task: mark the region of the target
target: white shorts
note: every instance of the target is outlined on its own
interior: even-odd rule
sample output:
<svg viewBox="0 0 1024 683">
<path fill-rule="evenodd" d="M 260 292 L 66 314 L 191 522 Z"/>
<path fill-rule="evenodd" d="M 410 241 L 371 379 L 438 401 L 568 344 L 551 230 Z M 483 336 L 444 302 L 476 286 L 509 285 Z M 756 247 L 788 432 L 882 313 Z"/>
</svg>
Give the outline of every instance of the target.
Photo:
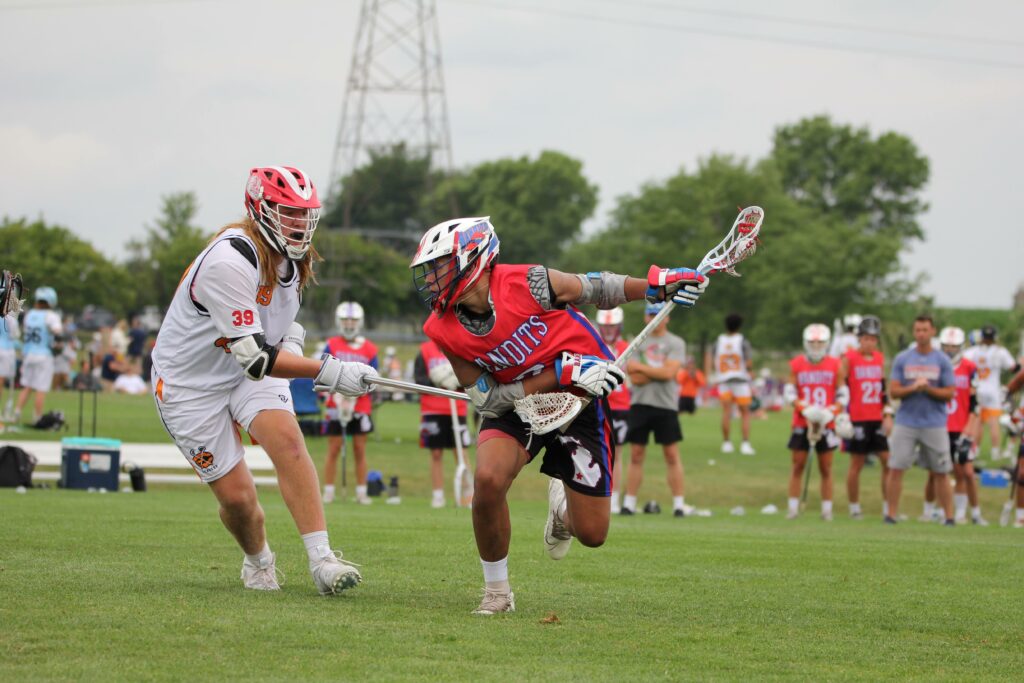
<svg viewBox="0 0 1024 683">
<path fill-rule="evenodd" d="M 16 354 L 14 349 L 0 349 L 0 378 L 15 378 L 16 362 Z"/>
<path fill-rule="evenodd" d="M 53 357 L 46 355 L 28 355 L 23 358 L 20 379 L 20 383 L 24 387 L 43 392 L 47 392 L 51 390 L 54 371 Z"/>
<path fill-rule="evenodd" d="M 977 395 L 978 405 L 982 408 L 1002 411 L 1001 393 L 998 387 L 994 388 L 986 386 L 977 388 Z"/>
<path fill-rule="evenodd" d="M 752 395 L 751 385 L 749 381 L 743 380 L 731 380 L 718 383 L 719 400 L 734 401 L 739 405 L 748 405 L 751 403 Z"/>
<path fill-rule="evenodd" d="M 268 377 L 258 381 L 245 380 L 230 390 L 211 392 L 175 387 L 163 382 L 154 371 L 152 377 L 152 386 L 159 415 L 165 427 L 177 446 L 203 482 L 210 483 L 225 475 L 244 459 L 244 450 L 235 422 L 247 431 L 252 422 L 262 410 L 282 410 L 294 414 L 288 380 Z"/>
</svg>

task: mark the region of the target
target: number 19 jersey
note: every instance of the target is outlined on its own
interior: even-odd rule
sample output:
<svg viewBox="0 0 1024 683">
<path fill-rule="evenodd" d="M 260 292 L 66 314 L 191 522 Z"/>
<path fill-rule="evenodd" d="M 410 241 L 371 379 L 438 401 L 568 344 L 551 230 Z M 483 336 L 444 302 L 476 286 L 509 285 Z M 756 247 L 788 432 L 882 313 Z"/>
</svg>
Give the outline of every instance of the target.
<svg viewBox="0 0 1024 683">
<path fill-rule="evenodd" d="M 835 404 L 835 386 L 839 371 L 840 360 L 832 356 L 827 356 L 817 363 L 812 363 L 805 355 L 801 354 L 790 361 L 790 366 L 796 381 L 798 396 L 805 404 L 826 407 Z M 806 427 L 808 422 L 794 406 L 794 414 L 792 422 L 792 427 Z"/>
</svg>

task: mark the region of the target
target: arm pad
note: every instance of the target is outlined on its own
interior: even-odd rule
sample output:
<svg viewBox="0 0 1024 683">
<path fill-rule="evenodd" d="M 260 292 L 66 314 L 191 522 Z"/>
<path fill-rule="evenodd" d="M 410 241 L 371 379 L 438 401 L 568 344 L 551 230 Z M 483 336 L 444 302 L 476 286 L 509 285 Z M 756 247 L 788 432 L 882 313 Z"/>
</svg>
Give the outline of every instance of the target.
<svg viewBox="0 0 1024 683">
<path fill-rule="evenodd" d="M 470 399 L 481 415 L 486 418 L 496 418 L 512 410 L 515 400 L 525 397 L 525 393 L 522 381 L 509 384 L 499 384 L 490 373 L 483 373 L 474 384 L 464 388 Z"/>
<path fill-rule="evenodd" d="M 242 367 L 246 377 L 251 380 L 259 380 L 271 372 L 278 353 L 277 349 L 266 344 L 265 336 L 260 332 L 230 341 L 227 346 L 233 357 Z"/>
<path fill-rule="evenodd" d="M 783 389 L 783 397 L 786 404 L 790 405 L 796 402 L 798 398 L 796 387 L 792 383 L 787 383 Z"/>
<path fill-rule="evenodd" d="M 628 301 L 625 294 L 625 288 L 626 276 L 604 271 L 602 272 L 590 272 L 586 274 L 576 274 L 582 285 L 581 295 L 572 303 L 575 305 L 592 304 L 601 309 L 611 309 Z"/>
<path fill-rule="evenodd" d="M 296 322 L 292 322 L 277 347 L 279 349 L 298 356 L 304 356 L 304 343 L 306 333 L 302 325 Z"/>
</svg>

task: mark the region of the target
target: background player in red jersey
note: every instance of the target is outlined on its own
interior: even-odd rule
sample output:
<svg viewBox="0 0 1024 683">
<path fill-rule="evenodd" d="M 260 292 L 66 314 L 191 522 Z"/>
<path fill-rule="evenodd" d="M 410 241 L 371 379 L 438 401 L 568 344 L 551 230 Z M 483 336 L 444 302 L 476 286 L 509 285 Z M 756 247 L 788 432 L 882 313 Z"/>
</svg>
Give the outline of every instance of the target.
<svg viewBox="0 0 1024 683">
<path fill-rule="evenodd" d="M 841 409 L 842 392 L 836 391 L 843 386 L 839 359 L 827 355 L 831 335 L 827 326 L 816 323 L 806 327 L 803 333 L 804 353 L 791 359 L 789 380 L 784 389 L 785 400 L 794 406 L 791 437 L 787 446 L 792 452 L 792 466 L 788 489 L 788 508 L 787 519 L 795 519 L 799 513 L 801 481 L 811 445 L 815 442 L 821 479 L 822 519 L 832 521 L 833 482 L 831 473 L 834 449 L 839 446 L 839 440 L 833 430 L 833 418 Z"/>
<path fill-rule="evenodd" d="M 650 267 L 647 280 L 609 273 L 567 274 L 538 265 L 496 265 L 499 241 L 488 217 L 446 220 L 426 232 L 411 263 L 417 288 L 433 313 L 423 327 L 427 336 L 436 342 L 451 362 L 459 380 L 484 419 L 478 441 L 473 512 L 474 531 L 484 573 L 484 598 L 475 613 L 485 615 L 514 611 L 514 597 L 509 584 L 507 563 L 511 528 L 506 493 L 521 469 L 543 450 L 542 472 L 549 475 L 549 513 L 543 537 L 548 556 L 558 560 L 566 554 L 573 537 L 590 548 L 602 545 L 608 531 L 614 455 L 607 398 L 624 380 L 624 372 L 614 365 L 612 352 L 575 305 L 590 304 L 606 310 L 631 300 L 671 301 L 680 306 L 693 306 L 707 285 L 707 277 L 691 269 Z M 536 435 L 514 411 L 515 400 L 531 393 L 569 391 L 594 398 L 565 430 Z"/>
<path fill-rule="evenodd" d="M 332 393 L 327 400 L 327 426 L 328 446 L 325 464 L 324 503 L 331 503 L 334 499 L 339 456 L 345 437 L 351 437 L 356 481 L 356 503 L 370 505 L 373 501 L 367 494 L 367 481 L 368 469 L 366 455 L 367 436 L 374 430 L 372 418 L 372 400 L 369 393 L 354 399 Z M 361 334 L 365 315 L 362 306 L 355 302 L 346 301 L 339 304 L 336 309 L 336 318 L 340 335 L 328 339 L 323 352 L 342 361 L 363 363 L 375 369 L 379 367 L 377 347 Z"/>
<path fill-rule="evenodd" d="M 614 444 L 614 462 L 612 482 L 611 513 L 616 515 L 621 511 L 622 477 L 622 460 L 619 456 L 620 448 L 625 442 L 631 398 L 631 393 L 627 383 L 622 383 L 608 397 Z M 624 351 L 628 344 L 622 337 L 624 315 L 621 306 L 606 310 L 599 310 L 596 317 L 598 329 L 603 341 L 613 352 L 616 358 Z"/>
<path fill-rule="evenodd" d="M 884 371 L 885 356 L 878 350 L 881 328 L 880 320 L 874 316 L 864 316 L 858 327 L 858 348 L 847 350 L 841 359 L 843 376 L 846 383 L 846 391 L 849 397 L 848 415 L 840 414 L 836 419 L 837 431 L 841 437 L 846 437 L 844 422 L 851 421 L 848 448 L 851 459 L 846 481 L 851 518 L 862 519 L 862 511 L 859 499 L 859 478 L 869 453 L 876 453 L 881 463 L 881 481 L 883 516 L 889 514 L 885 497 L 885 486 L 889 454 L 887 435 L 892 429 L 892 410 L 888 407 Z"/>
</svg>

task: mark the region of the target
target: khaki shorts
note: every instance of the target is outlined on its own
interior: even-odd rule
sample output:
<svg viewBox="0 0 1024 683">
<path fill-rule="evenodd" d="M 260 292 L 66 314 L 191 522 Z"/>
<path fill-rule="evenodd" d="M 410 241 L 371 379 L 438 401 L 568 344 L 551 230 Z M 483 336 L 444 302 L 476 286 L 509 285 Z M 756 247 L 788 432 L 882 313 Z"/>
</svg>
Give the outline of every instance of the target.
<svg viewBox="0 0 1024 683">
<path fill-rule="evenodd" d="M 895 424 L 888 440 L 890 451 L 888 468 L 898 470 L 908 470 L 916 463 L 934 473 L 949 473 L 952 469 L 949 447 L 949 436 L 945 427 L 923 428 L 916 428 Z"/>
<path fill-rule="evenodd" d="M 176 445 L 203 482 L 210 483 L 229 473 L 244 457 L 244 449 L 235 423 L 247 430 L 258 414 L 265 410 L 283 410 L 294 414 L 288 380 L 268 377 L 258 381 L 245 380 L 231 389 L 211 392 L 172 386 L 164 381 L 153 371 L 152 385 L 159 416 Z"/>
<path fill-rule="evenodd" d="M 718 384 L 718 390 L 720 401 L 732 401 L 741 406 L 746 406 L 751 404 L 752 400 L 752 392 L 750 382 L 743 380 L 733 380 L 723 382 Z"/>
</svg>

